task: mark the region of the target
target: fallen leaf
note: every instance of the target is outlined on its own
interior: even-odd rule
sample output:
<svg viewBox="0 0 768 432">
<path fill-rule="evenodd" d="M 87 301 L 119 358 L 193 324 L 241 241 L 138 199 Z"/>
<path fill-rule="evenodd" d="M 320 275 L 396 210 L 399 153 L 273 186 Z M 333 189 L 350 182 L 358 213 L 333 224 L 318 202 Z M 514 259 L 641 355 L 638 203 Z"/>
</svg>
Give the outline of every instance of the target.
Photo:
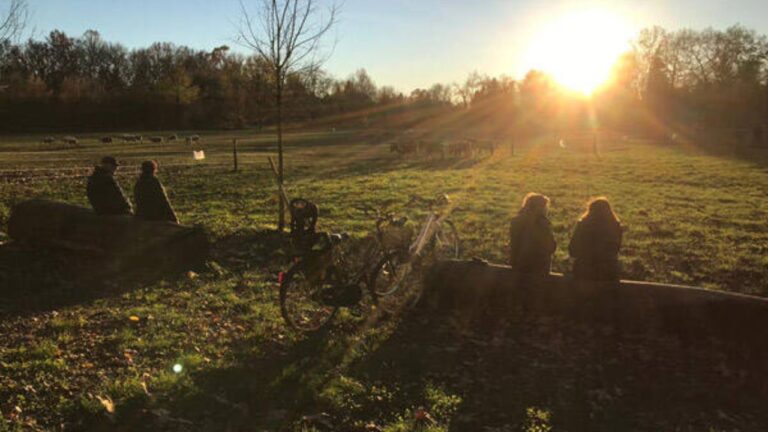
<svg viewBox="0 0 768 432">
<path fill-rule="evenodd" d="M 107 412 L 111 414 L 115 413 L 115 407 L 114 403 L 110 397 L 109 396 L 103 397 L 96 395 L 96 397 L 104 407 Z"/>
</svg>

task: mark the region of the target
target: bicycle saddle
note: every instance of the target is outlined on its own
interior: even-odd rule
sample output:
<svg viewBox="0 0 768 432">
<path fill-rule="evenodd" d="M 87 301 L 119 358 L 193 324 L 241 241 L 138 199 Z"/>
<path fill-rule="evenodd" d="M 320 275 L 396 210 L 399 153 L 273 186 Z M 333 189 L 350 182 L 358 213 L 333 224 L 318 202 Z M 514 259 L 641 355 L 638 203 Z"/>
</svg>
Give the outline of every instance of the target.
<svg viewBox="0 0 768 432">
<path fill-rule="evenodd" d="M 408 218 L 407 216 L 403 216 L 392 220 L 392 225 L 397 226 L 404 226 L 408 220 Z"/>
</svg>

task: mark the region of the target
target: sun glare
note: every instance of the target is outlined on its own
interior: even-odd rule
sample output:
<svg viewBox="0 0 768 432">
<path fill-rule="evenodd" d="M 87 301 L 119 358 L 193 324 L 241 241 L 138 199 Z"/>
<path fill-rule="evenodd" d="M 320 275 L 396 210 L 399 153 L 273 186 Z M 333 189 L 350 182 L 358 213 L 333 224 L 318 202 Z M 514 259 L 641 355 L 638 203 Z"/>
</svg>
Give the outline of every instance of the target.
<svg viewBox="0 0 768 432">
<path fill-rule="evenodd" d="M 529 68 L 542 70 L 563 86 L 589 96 L 609 79 L 612 68 L 619 56 L 629 48 L 629 41 L 633 35 L 632 28 L 627 21 L 620 16 L 607 10 L 589 10 L 569 13 L 554 19 L 538 28 L 528 48 L 527 63 Z"/>
</svg>

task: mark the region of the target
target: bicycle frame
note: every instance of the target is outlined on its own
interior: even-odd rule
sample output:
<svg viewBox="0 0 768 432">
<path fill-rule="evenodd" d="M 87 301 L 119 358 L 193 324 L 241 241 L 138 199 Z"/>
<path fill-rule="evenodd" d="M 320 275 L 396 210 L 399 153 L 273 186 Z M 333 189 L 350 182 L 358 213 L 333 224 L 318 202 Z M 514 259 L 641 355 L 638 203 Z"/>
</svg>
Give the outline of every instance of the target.
<svg viewBox="0 0 768 432">
<path fill-rule="evenodd" d="M 409 248 L 409 253 L 413 256 L 421 256 L 421 254 L 428 243 L 434 235 L 437 229 L 447 217 L 447 215 L 440 215 L 436 212 L 432 211 L 427 217 L 418 235 L 415 240 Z"/>
</svg>

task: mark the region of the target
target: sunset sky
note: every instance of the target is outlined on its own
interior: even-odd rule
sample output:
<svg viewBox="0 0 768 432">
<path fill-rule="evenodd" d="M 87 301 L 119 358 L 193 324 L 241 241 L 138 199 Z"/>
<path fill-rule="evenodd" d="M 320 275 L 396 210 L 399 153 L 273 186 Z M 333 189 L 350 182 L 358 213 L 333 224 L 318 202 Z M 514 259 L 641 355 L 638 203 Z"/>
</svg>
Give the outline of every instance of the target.
<svg viewBox="0 0 768 432">
<path fill-rule="evenodd" d="M 520 78 L 530 67 L 543 67 L 534 63 L 551 62 L 550 52 L 560 39 L 580 41 L 584 31 L 596 34 L 594 24 L 582 30 L 571 18 L 581 11 L 599 11 L 614 17 L 605 40 L 611 44 L 605 50 L 615 50 L 642 27 L 657 24 L 670 29 L 715 27 L 722 29 L 738 22 L 762 33 L 768 33 L 768 0 L 623 0 L 598 2 L 555 0 L 480 1 L 454 0 L 345 0 L 341 20 L 335 32 L 338 42 L 333 56 L 325 68 L 341 78 L 364 66 L 379 85 L 392 85 L 403 91 L 440 82 L 460 81 L 473 70 L 494 75 L 505 74 Z M 233 41 L 239 16 L 239 0 L 29 0 L 32 16 L 30 29 L 35 37 L 42 37 L 55 28 L 78 36 L 88 29 L 97 29 L 106 40 L 121 42 L 129 47 L 145 46 L 158 40 L 205 49 L 225 44 L 242 51 Z M 572 54 L 573 49 L 566 44 L 566 52 Z"/>
</svg>

